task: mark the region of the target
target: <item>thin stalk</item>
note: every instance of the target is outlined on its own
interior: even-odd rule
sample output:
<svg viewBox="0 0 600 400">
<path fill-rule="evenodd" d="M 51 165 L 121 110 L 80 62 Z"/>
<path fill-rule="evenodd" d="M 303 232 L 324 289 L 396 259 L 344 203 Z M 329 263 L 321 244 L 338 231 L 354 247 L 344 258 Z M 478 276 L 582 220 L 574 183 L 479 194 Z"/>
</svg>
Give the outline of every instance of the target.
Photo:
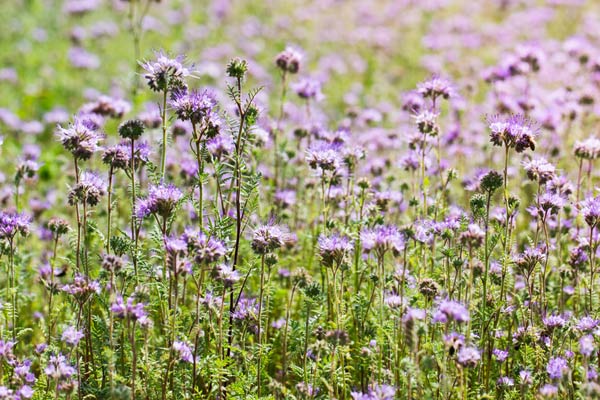
<svg viewBox="0 0 600 400">
<path fill-rule="evenodd" d="M 166 167 L 166 160 L 167 138 L 167 119 L 166 114 L 167 98 L 168 90 L 164 90 L 163 95 L 163 101 L 161 113 L 162 127 L 162 136 L 161 159 L 161 178 L 164 182 Z"/>
<path fill-rule="evenodd" d="M 113 173 L 113 166 L 111 165 L 109 169 L 108 183 L 107 200 L 107 225 L 106 248 L 106 252 L 110 254 L 110 247 L 111 227 L 112 197 Z"/>
</svg>

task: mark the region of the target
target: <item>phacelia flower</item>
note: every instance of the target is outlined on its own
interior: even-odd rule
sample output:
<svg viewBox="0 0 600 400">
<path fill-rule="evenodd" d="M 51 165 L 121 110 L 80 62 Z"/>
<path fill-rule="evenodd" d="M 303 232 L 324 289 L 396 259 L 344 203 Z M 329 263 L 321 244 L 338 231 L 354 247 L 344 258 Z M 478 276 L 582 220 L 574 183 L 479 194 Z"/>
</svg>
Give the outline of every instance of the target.
<svg viewBox="0 0 600 400">
<path fill-rule="evenodd" d="M 271 252 L 276 249 L 281 247 L 285 244 L 287 235 L 283 229 L 277 225 L 263 225 L 255 229 L 252 238 L 251 247 L 258 254 L 266 254 Z"/>
<path fill-rule="evenodd" d="M 583 216 L 585 221 L 589 226 L 594 227 L 597 225 L 600 220 L 600 196 L 586 199 L 582 202 L 582 206 L 580 211 Z"/>
<path fill-rule="evenodd" d="M 450 321 L 455 321 L 461 323 L 469 321 L 469 313 L 466 307 L 459 303 L 455 301 L 449 300 L 444 300 L 440 302 L 437 310 L 434 315 L 433 320 L 435 322 L 446 323 Z"/>
<path fill-rule="evenodd" d="M 193 230 L 186 230 L 186 231 L 181 238 L 186 242 L 190 256 L 193 257 L 194 261 L 199 264 L 208 264 L 216 262 L 227 253 L 227 249 L 224 243 L 220 240 L 212 237 L 208 237 L 204 234 Z"/>
<path fill-rule="evenodd" d="M 79 342 L 84 336 L 83 332 L 78 330 L 74 327 L 72 326 L 68 326 L 63 332 L 61 336 L 61 340 L 65 343 L 72 346 L 76 346 Z"/>
<path fill-rule="evenodd" d="M 205 134 L 209 137 L 213 137 L 219 132 L 222 122 L 216 108 L 217 104 L 213 94 L 208 91 L 201 91 L 194 90 L 187 92 L 176 92 L 171 102 L 171 106 L 180 120 L 189 121 L 195 125 L 199 125 L 199 129 L 201 133 Z"/>
<path fill-rule="evenodd" d="M 145 309 L 145 304 L 139 302 L 135 302 L 134 296 L 129 297 L 125 303 L 123 297 L 119 295 L 116 299 L 115 302 L 111 304 L 110 310 L 119 318 L 135 321 L 141 326 L 148 326 L 151 322 Z"/>
<path fill-rule="evenodd" d="M 57 135 L 59 140 L 65 149 L 70 152 L 77 159 L 86 160 L 90 158 L 94 152 L 99 150 L 98 144 L 102 137 L 97 131 L 95 127 L 90 124 L 89 121 L 76 117 L 73 122 L 66 128 L 58 127 Z"/>
<path fill-rule="evenodd" d="M 347 238 L 342 236 L 336 235 L 327 236 L 321 235 L 318 240 L 319 254 L 325 266 L 331 266 L 335 264 L 340 264 L 346 254 L 353 250 L 353 243 Z"/>
<path fill-rule="evenodd" d="M 100 201 L 101 197 L 106 194 L 106 185 L 97 173 L 86 171 L 81 174 L 81 175 L 77 184 L 70 189 L 68 196 L 68 201 L 71 206 L 79 203 L 83 203 L 92 206 L 96 206 Z"/>
<path fill-rule="evenodd" d="M 558 357 L 554 357 L 549 360 L 546 370 L 550 378 L 553 379 L 560 380 L 565 374 L 569 372 L 569 368 L 567 362 L 564 358 Z"/>
<path fill-rule="evenodd" d="M 29 227 L 31 222 L 31 218 L 24 214 L 13 213 L 11 212 L 0 211 L 0 239 L 4 239 L 11 240 L 18 234 L 22 236 L 27 236 L 29 233 Z"/>
<path fill-rule="evenodd" d="M 176 187 L 173 185 L 160 184 L 156 186 L 150 186 L 149 190 L 149 194 L 145 199 L 141 199 L 138 203 L 136 211 L 136 215 L 140 220 L 152 214 L 155 214 L 166 219 L 170 217 L 171 214 L 183 196 L 182 192 Z"/>
<path fill-rule="evenodd" d="M 457 360 L 460 365 L 465 368 L 474 368 L 479 362 L 481 358 L 481 355 L 478 349 L 474 347 L 470 347 L 464 346 L 458 352 L 457 356 Z"/>
<path fill-rule="evenodd" d="M 372 229 L 365 230 L 361 234 L 361 240 L 363 248 L 366 252 L 374 251 L 381 255 L 388 251 L 391 251 L 396 254 L 400 253 L 404 249 L 405 243 L 404 237 L 397 227 L 389 225 L 390 226 L 378 226 Z"/>
<path fill-rule="evenodd" d="M 184 79 L 190 75 L 190 71 L 182 64 L 183 57 L 170 58 L 162 52 L 156 52 L 156 60 L 139 63 L 145 71 L 144 77 L 147 81 L 148 85 L 153 91 L 160 92 L 181 90 L 187 87 Z"/>
<path fill-rule="evenodd" d="M 527 174 L 528 178 L 535 181 L 539 181 L 540 184 L 544 184 L 556 177 L 556 172 L 555 167 L 544 158 L 537 158 L 524 163 L 524 167 Z"/>
<path fill-rule="evenodd" d="M 315 169 L 319 168 L 325 171 L 338 171 L 343 163 L 343 159 L 340 145 L 321 141 L 312 145 L 307 151 L 306 156 L 306 160 L 311 168 Z"/>
<path fill-rule="evenodd" d="M 193 353 L 190 347 L 187 343 L 180 341 L 174 341 L 173 344 L 173 350 L 178 354 L 179 358 L 180 361 L 188 363 L 192 363 L 194 362 L 194 358 Z"/>
<path fill-rule="evenodd" d="M 117 146 L 112 146 L 105 149 L 102 155 L 102 162 L 110 166 L 114 170 L 120 169 L 124 170 L 128 168 L 130 164 L 130 152 L 125 149 L 124 146 L 116 145 Z"/>
<path fill-rule="evenodd" d="M 437 97 L 441 97 L 447 99 L 454 96 L 455 94 L 454 88 L 451 83 L 447 80 L 438 76 L 434 76 L 429 79 L 417 85 L 417 90 L 420 95 L 424 98 L 430 98 L 434 101 Z"/>
<path fill-rule="evenodd" d="M 574 146 L 574 153 L 576 157 L 588 160 L 592 160 L 597 159 L 600 155 L 600 141 L 596 138 L 592 137 L 582 141 L 577 141 Z"/>
<path fill-rule="evenodd" d="M 307 100 L 311 99 L 317 101 L 322 100 L 324 96 L 321 91 L 321 83 L 314 79 L 309 78 L 305 78 L 292 85 L 292 88 L 300 98 Z"/>
<path fill-rule="evenodd" d="M 301 53 L 292 47 L 288 47 L 278 55 L 276 59 L 276 64 L 283 72 L 287 72 L 293 74 L 297 73 L 300 68 L 302 58 L 303 58 Z"/>
<path fill-rule="evenodd" d="M 499 116 L 493 116 L 488 121 L 491 132 L 490 137 L 492 143 L 497 146 L 505 145 L 509 148 L 513 148 L 519 153 L 523 152 L 528 149 L 535 150 L 536 143 L 535 140 L 538 134 L 538 128 L 536 124 L 522 115 L 514 115 L 508 118 L 503 118 Z"/>
</svg>

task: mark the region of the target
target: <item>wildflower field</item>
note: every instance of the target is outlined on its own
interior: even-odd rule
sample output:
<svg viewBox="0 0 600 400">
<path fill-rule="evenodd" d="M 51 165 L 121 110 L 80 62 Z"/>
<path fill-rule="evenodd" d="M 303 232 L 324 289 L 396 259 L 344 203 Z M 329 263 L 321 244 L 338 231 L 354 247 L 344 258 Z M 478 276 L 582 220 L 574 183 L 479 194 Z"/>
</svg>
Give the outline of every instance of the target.
<svg viewBox="0 0 600 400">
<path fill-rule="evenodd" d="M 600 0 L 1 0 L 0 9 L 0 399 L 144 399 L 332 399 L 343 400 L 450 399 L 600 399 L 600 179 L 595 159 L 600 158 Z"/>
</svg>

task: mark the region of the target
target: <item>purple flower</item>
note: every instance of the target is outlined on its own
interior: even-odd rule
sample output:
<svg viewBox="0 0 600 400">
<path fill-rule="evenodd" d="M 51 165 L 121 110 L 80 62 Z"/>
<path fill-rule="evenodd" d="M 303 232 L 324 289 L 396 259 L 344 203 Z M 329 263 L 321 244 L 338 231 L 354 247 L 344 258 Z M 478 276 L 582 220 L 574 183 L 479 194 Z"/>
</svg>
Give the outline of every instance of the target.
<svg viewBox="0 0 600 400">
<path fill-rule="evenodd" d="M 319 392 L 319 388 L 315 386 L 314 388 L 312 384 L 307 384 L 304 382 L 299 382 L 296 386 L 297 390 L 306 397 L 310 397 L 309 398 L 317 396 Z"/>
<path fill-rule="evenodd" d="M 473 347 L 467 347 L 465 346 L 460 349 L 457 356 L 457 360 L 460 365 L 466 368 L 472 368 L 476 366 L 479 362 L 481 358 L 480 352 L 477 348 Z"/>
<path fill-rule="evenodd" d="M 531 372 L 527 370 L 521 370 L 519 373 L 519 378 L 521 382 L 521 384 L 527 386 L 532 384 L 533 382 L 533 378 Z"/>
<path fill-rule="evenodd" d="M 445 99 L 449 99 L 455 95 L 455 91 L 451 83 L 447 80 L 436 75 L 417 85 L 417 90 L 420 95 L 424 98 L 431 98 L 434 102 L 437 97 L 441 97 Z"/>
<path fill-rule="evenodd" d="M 294 74 L 298 72 L 300 68 L 300 64 L 302 59 L 302 55 L 299 51 L 292 47 L 288 46 L 285 50 L 278 54 L 276 60 L 276 64 L 284 73 L 286 72 Z"/>
<path fill-rule="evenodd" d="M 142 219 L 152 214 L 155 214 L 164 218 L 168 219 L 183 196 L 182 192 L 178 188 L 173 185 L 161 184 L 157 186 L 150 186 L 148 197 L 139 201 L 136 210 L 136 214 L 139 219 Z"/>
<path fill-rule="evenodd" d="M 123 170 L 127 169 L 130 165 L 130 152 L 125 146 L 115 145 L 117 146 L 112 146 L 105 149 L 102 155 L 102 161 L 113 168 L 113 170 L 121 169 Z"/>
<path fill-rule="evenodd" d="M 343 163 L 343 159 L 340 144 L 331 143 L 322 141 L 319 141 L 311 146 L 307 151 L 306 156 L 306 160 L 311 168 L 315 169 L 319 168 L 324 171 L 332 171 L 338 173 Z"/>
<path fill-rule="evenodd" d="M 235 310 L 233 315 L 234 319 L 239 320 L 244 320 L 251 323 L 255 323 L 258 313 L 258 305 L 256 299 L 253 298 L 241 297 Z"/>
<path fill-rule="evenodd" d="M 241 278 L 238 272 L 232 269 L 232 267 L 226 264 L 222 264 L 215 268 L 214 274 L 217 281 L 222 282 L 224 286 L 229 288 Z"/>
<path fill-rule="evenodd" d="M 363 247 L 366 252 L 375 251 L 380 256 L 381 256 L 388 251 L 392 251 L 395 255 L 403 251 L 405 244 L 405 240 L 403 235 L 396 226 L 388 225 L 390 226 L 378 226 L 372 229 L 364 230 L 361 234 L 361 240 Z"/>
<path fill-rule="evenodd" d="M 225 156 L 233 153 L 235 149 L 235 145 L 233 139 L 231 135 L 224 133 L 222 133 L 208 140 L 206 144 L 206 147 L 208 151 L 215 159 L 219 159 Z"/>
<path fill-rule="evenodd" d="M 596 196 L 598 197 L 590 198 L 586 199 L 582 202 L 580 212 L 583 216 L 586 223 L 591 227 L 595 227 L 600 220 L 600 196 Z"/>
<path fill-rule="evenodd" d="M 510 387 L 514 386 L 514 381 L 513 379 L 509 377 L 504 376 L 499 378 L 498 377 L 497 384 L 498 386 L 503 387 Z"/>
<path fill-rule="evenodd" d="M 383 384 L 377 384 L 368 389 L 368 393 L 351 392 L 351 396 L 353 400 L 394 400 L 396 393 L 396 389 L 392 386 L 387 385 Z"/>
<path fill-rule="evenodd" d="M 544 184 L 550 181 L 556 177 L 556 171 L 555 167 L 544 158 L 537 158 L 524 163 L 524 168 L 527 174 L 528 178 L 534 181 L 539 181 L 540 184 Z"/>
<path fill-rule="evenodd" d="M 23 385 L 18 389 L 17 394 L 17 399 L 21 400 L 22 399 L 29 399 L 33 397 L 34 391 L 29 385 Z"/>
<path fill-rule="evenodd" d="M 13 353 L 13 349 L 16 343 L 17 342 L 0 340 L 0 357 L 10 363 L 14 360 L 15 357 Z"/>
<path fill-rule="evenodd" d="M 186 229 L 185 233 L 180 238 L 185 241 L 187 245 L 189 254 L 193 257 L 195 262 L 199 264 L 207 264 L 216 262 L 227 253 L 227 249 L 225 245 L 221 240 L 207 236 L 202 233 L 195 231 Z"/>
<path fill-rule="evenodd" d="M 547 384 L 540 388 L 539 393 L 542 397 L 549 398 L 555 397 L 558 393 L 558 389 L 555 385 Z"/>
<path fill-rule="evenodd" d="M 499 349 L 494 349 L 493 352 L 493 354 L 497 361 L 502 362 L 503 362 L 507 359 L 509 355 L 508 351 L 503 350 Z"/>
<path fill-rule="evenodd" d="M 88 103 L 81 107 L 80 112 L 86 114 L 91 113 L 114 118 L 119 118 L 131 111 L 131 104 L 122 99 L 116 99 L 109 96 L 101 95 L 94 102 Z"/>
<path fill-rule="evenodd" d="M 588 334 L 581 337 L 579 341 L 579 345 L 580 353 L 587 357 L 590 357 L 595 350 L 594 336 Z"/>
<path fill-rule="evenodd" d="M 574 152 L 575 156 L 583 159 L 592 160 L 597 159 L 600 155 L 600 141 L 596 138 L 592 137 L 582 141 L 577 141 L 574 146 Z"/>
<path fill-rule="evenodd" d="M 319 254 L 325 266 L 331 267 L 334 264 L 339 265 L 343 259 L 345 255 L 349 253 L 353 248 L 353 244 L 348 238 L 335 234 L 330 236 L 320 235 L 318 241 Z"/>
<path fill-rule="evenodd" d="M 213 137 L 219 132 L 222 122 L 216 110 L 217 103 L 213 94 L 206 90 L 201 92 L 196 90 L 176 92 L 171 101 L 171 105 L 180 120 L 189 121 L 195 125 L 199 125 L 200 131 L 200 135 L 205 134 L 209 137 Z"/>
<path fill-rule="evenodd" d="M 46 368 L 44 369 L 44 373 L 49 377 L 55 380 L 61 381 L 69 378 L 76 374 L 76 369 L 69 364 L 65 356 L 59 353 L 58 355 L 51 355 L 48 361 Z"/>
<path fill-rule="evenodd" d="M 185 83 L 184 78 L 190 75 L 190 71 L 182 65 L 183 56 L 180 56 L 174 59 L 168 57 L 162 52 L 155 52 L 156 59 L 153 61 L 148 61 L 140 63 L 145 72 L 144 76 L 149 86 L 153 91 L 162 92 L 180 90 L 187 87 Z"/>
<path fill-rule="evenodd" d="M 514 115 L 508 118 L 503 118 L 499 116 L 493 116 L 488 121 L 491 132 L 490 138 L 492 143 L 497 146 L 505 145 L 506 147 L 513 148 L 519 153 L 528 149 L 535 150 L 536 143 L 535 140 L 538 134 L 538 128 L 532 121 L 521 115 Z"/>
<path fill-rule="evenodd" d="M 316 101 L 321 101 L 324 97 L 321 91 L 321 83 L 314 79 L 308 78 L 304 78 L 296 83 L 292 85 L 292 88 L 300 98 L 307 100 L 312 99 Z"/>
<path fill-rule="evenodd" d="M 281 247 L 285 244 L 287 235 L 285 231 L 279 225 L 264 225 L 256 228 L 253 233 L 251 245 L 253 250 L 258 254 L 266 254 L 271 252 L 276 249 Z"/>
<path fill-rule="evenodd" d="M 68 196 L 68 201 L 70 205 L 75 205 L 81 202 L 90 206 L 96 206 L 100 201 L 101 197 L 105 195 L 107 188 L 105 183 L 96 172 L 86 171 L 81 174 L 81 175 L 77 184 L 70 189 Z"/>
<path fill-rule="evenodd" d="M 552 315 L 547 317 L 543 318 L 543 322 L 546 327 L 550 329 L 552 329 L 564 326 L 566 323 L 566 321 L 562 316 L 558 315 Z"/>
<path fill-rule="evenodd" d="M 439 127 L 437 121 L 439 114 L 428 110 L 425 110 L 415 116 L 415 122 L 418 128 L 419 132 L 423 134 L 427 134 L 431 136 L 437 136 L 439 132 Z"/>
<path fill-rule="evenodd" d="M 296 192 L 293 190 L 278 190 L 275 194 L 273 201 L 278 206 L 282 209 L 286 209 L 292 206 L 296 203 Z"/>
<path fill-rule="evenodd" d="M 590 332 L 600 324 L 600 320 L 597 320 L 592 318 L 588 316 L 584 316 L 577 322 L 576 327 L 578 330 L 586 332 Z"/>
<path fill-rule="evenodd" d="M 118 295 L 114 303 L 111 304 L 110 310 L 119 318 L 128 319 L 137 322 L 140 326 L 145 327 L 149 326 L 151 322 L 145 309 L 145 305 L 139 302 L 135 302 L 134 296 L 129 297 L 125 303 L 123 297 Z"/>
<path fill-rule="evenodd" d="M 0 211 L 0 239 L 5 239 L 12 240 L 18 233 L 22 236 L 27 236 L 29 233 L 29 228 L 31 221 L 30 217 L 29 217 L 24 214 L 20 214 Z"/>
<path fill-rule="evenodd" d="M 469 313 L 466 307 L 465 307 L 460 303 L 450 300 L 444 300 L 440 302 L 437 310 L 434 315 L 433 322 L 448 323 L 446 322 L 453 321 L 463 323 L 469 321 Z"/>
<path fill-rule="evenodd" d="M 62 289 L 65 292 L 72 295 L 82 302 L 87 300 L 91 295 L 95 294 L 99 294 L 101 290 L 100 284 L 96 280 L 91 280 L 83 275 L 76 273 L 73 279 L 72 283 L 63 286 Z"/>
<path fill-rule="evenodd" d="M 566 360 L 560 357 L 554 357 L 549 360 L 546 370 L 550 378 L 558 380 L 562 379 L 563 375 L 569 372 L 569 368 Z"/>
<path fill-rule="evenodd" d="M 460 233 L 459 238 L 461 243 L 473 248 L 477 248 L 481 246 L 485 238 L 485 232 L 476 224 L 469 224 L 466 231 Z"/>
<path fill-rule="evenodd" d="M 586 375 L 588 380 L 594 381 L 595 380 L 598 378 L 598 373 L 596 367 L 597 366 L 591 365 L 590 366 L 587 371 Z"/>
<path fill-rule="evenodd" d="M 68 52 L 68 57 L 70 62 L 73 67 L 80 69 L 96 69 L 100 67 L 101 61 L 97 55 L 90 52 L 81 47 L 71 47 Z"/>
<path fill-rule="evenodd" d="M 550 192 L 545 192 L 537 197 L 538 209 L 538 213 L 540 217 L 545 218 L 547 214 L 554 215 L 558 213 L 561 210 L 565 203 L 565 200 L 560 195 Z"/>
<path fill-rule="evenodd" d="M 57 135 L 59 140 L 65 149 L 70 152 L 77 159 L 86 160 L 90 158 L 94 152 L 99 150 L 98 144 L 102 137 L 96 130 L 97 128 L 86 119 L 79 117 L 75 117 L 72 123 L 66 128 L 58 127 Z"/>
<path fill-rule="evenodd" d="M 74 327 L 72 326 L 68 326 L 63 332 L 61 336 L 61 340 L 67 344 L 75 347 L 84 336 L 83 332 L 78 330 Z"/>
<path fill-rule="evenodd" d="M 173 344 L 173 349 L 179 356 L 179 360 L 183 362 L 189 363 L 193 363 L 194 362 L 194 358 L 193 353 L 190 347 L 187 343 L 180 341 L 174 341 Z"/>
</svg>

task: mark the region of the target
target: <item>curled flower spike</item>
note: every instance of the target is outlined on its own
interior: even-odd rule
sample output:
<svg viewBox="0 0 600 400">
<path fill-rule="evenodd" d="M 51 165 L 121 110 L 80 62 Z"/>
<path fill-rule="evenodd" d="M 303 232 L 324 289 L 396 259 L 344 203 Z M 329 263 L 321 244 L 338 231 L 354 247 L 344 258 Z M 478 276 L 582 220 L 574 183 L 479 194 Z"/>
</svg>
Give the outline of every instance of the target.
<svg viewBox="0 0 600 400">
<path fill-rule="evenodd" d="M 524 163 L 524 167 L 527 174 L 528 178 L 534 181 L 539 181 L 540 184 L 544 184 L 552 180 L 556 177 L 556 171 L 555 167 L 544 158 L 537 158 Z"/>
<path fill-rule="evenodd" d="M 197 231 L 187 230 L 180 238 L 186 242 L 190 257 L 193 257 L 194 261 L 199 264 L 209 264 L 217 261 L 227 253 L 227 249 L 225 245 L 222 241 L 215 238 L 209 237 Z"/>
<path fill-rule="evenodd" d="M 600 221 L 600 196 L 596 197 L 583 200 L 580 212 L 583 216 L 586 223 L 591 227 L 595 227 Z"/>
<path fill-rule="evenodd" d="M 101 197 L 106 194 L 106 185 L 96 172 L 84 171 L 81 176 L 78 183 L 69 191 L 68 198 L 69 205 L 74 205 L 79 203 L 83 203 L 92 206 L 96 206 L 100 201 Z"/>
<path fill-rule="evenodd" d="M 206 90 L 202 91 L 193 90 L 191 91 L 181 91 L 174 93 L 171 105 L 179 119 L 183 121 L 189 121 L 195 125 L 200 125 L 200 131 L 210 137 L 214 137 L 219 133 L 222 122 L 217 110 L 217 103 L 212 93 Z"/>
<path fill-rule="evenodd" d="M 162 52 L 155 53 L 156 59 L 153 61 L 140 62 L 140 66 L 146 71 L 144 77 L 147 81 L 148 85 L 153 91 L 160 92 L 180 90 L 187 87 L 184 78 L 190 75 L 190 71 L 182 65 L 183 56 L 179 56 L 175 58 L 170 58 Z"/>
<path fill-rule="evenodd" d="M 460 303 L 450 300 L 444 300 L 440 302 L 437 310 L 434 314 L 433 318 L 433 322 L 447 323 L 453 321 L 461 323 L 468 322 L 470 318 L 469 313 L 466 307 Z"/>
<path fill-rule="evenodd" d="M 591 160 L 597 159 L 600 155 L 600 140 L 594 137 L 591 137 L 583 141 L 577 141 L 574 146 L 574 153 L 576 157 L 584 159 Z"/>
<path fill-rule="evenodd" d="M 0 239 L 5 239 L 12 240 L 18 233 L 22 236 L 27 236 L 29 233 L 29 228 L 31 221 L 30 217 L 24 214 L 20 214 L 0 211 Z"/>
<path fill-rule="evenodd" d="M 335 264 L 339 265 L 342 261 L 345 255 L 353 250 L 353 245 L 352 241 L 345 237 L 337 235 L 325 236 L 321 235 L 318 240 L 319 254 L 325 266 L 331 266 Z"/>
<path fill-rule="evenodd" d="M 300 70 L 301 62 L 303 57 L 301 53 L 297 50 L 292 47 L 288 47 L 279 54 L 276 58 L 275 62 L 278 68 L 285 72 L 295 74 Z"/>
<path fill-rule="evenodd" d="M 299 97 L 306 100 L 311 99 L 318 101 L 323 100 L 324 96 L 321 91 L 321 84 L 318 80 L 307 78 L 305 78 L 292 85 L 292 88 L 296 93 Z"/>
<path fill-rule="evenodd" d="M 445 99 L 449 99 L 455 95 L 455 91 L 453 86 L 449 80 L 440 77 L 435 75 L 429 79 L 417 85 L 417 90 L 420 95 L 424 98 L 430 98 L 434 101 L 437 97 L 441 97 Z"/>
<path fill-rule="evenodd" d="M 253 234 L 251 246 L 254 251 L 258 254 L 267 254 L 278 248 L 283 247 L 286 242 L 287 234 L 279 225 L 264 225 L 255 229 Z"/>
<path fill-rule="evenodd" d="M 363 248 L 366 252 L 374 251 L 381 255 L 388 251 L 392 251 L 396 254 L 400 253 L 404 248 L 405 244 L 405 239 L 402 233 L 394 226 L 379 226 L 372 229 L 366 230 L 361 233 L 361 240 Z"/>
<path fill-rule="evenodd" d="M 474 347 L 465 347 L 467 346 L 461 348 L 458 352 L 457 357 L 457 361 L 462 367 L 467 368 L 472 368 L 476 367 L 479 362 L 481 358 L 481 355 L 478 349 Z"/>
<path fill-rule="evenodd" d="M 519 153 L 523 152 L 528 149 L 535 150 L 536 144 L 535 140 L 539 132 L 539 128 L 535 122 L 519 114 L 506 118 L 496 115 L 488 118 L 489 129 L 491 130 L 490 137 L 491 142 L 496 146 L 500 146 L 504 145 L 509 148 L 513 148 Z"/>
<path fill-rule="evenodd" d="M 76 159 L 86 160 L 91 157 L 93 153 L 99 150 L 98 144 L 102 137 L 97 131 L 98 126 L 88 119 L 84 119 L 80 117 L 76 117 L 70 125 L 66 128 L 58 127 L 57 137 L 65 149 L 71 153 Z"/>
<path fill-rule="evenodd" d="M 122 296 L 118 296 L 115 302 L 111 305 L 110 310 L 119 318 L 128 319 L 137 322 L 140 326 L 145 327 L 150 325 L 151 321 L 145 309 L 145 304 L 139 302 L 135 302 L 134 296 L 129 297 L 126 302 L 124 300 Z"/>
<path fill-rule="evenodd" d="M 155 214 L 166 219 L 170 217 L 178 202 L 182 199 L 183 195 L 179 189 L 173 185 L 160 184 L 160 185 L 150 187 L 148 197 L 139 201 L 137 205 L 136 214 L 139 219 L 142 219 L 152 214 Z"/>
</svg>

